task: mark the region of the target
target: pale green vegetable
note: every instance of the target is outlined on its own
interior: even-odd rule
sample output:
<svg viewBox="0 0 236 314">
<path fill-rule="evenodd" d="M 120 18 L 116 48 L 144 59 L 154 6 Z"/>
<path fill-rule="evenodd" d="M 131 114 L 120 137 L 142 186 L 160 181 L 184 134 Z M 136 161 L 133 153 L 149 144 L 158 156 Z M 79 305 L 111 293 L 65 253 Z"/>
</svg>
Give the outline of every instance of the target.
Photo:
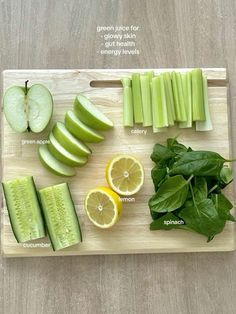
<svg viewBox="0 0 236 314">
<path fill-rule="evenodd" d="M 176 117 L 176 121 L 181 122 L 185 121 L 187 120 L 187 116 L 186 116 L 184 100 L 182 86 L 181 78 L 180 73 L 174 72 L 172 72 L 172 81 L 173 93 L 175 109 Z"/>
<path fill-rule="evenodd" d="M 131 84 L 131 79 L 127 77 L 123 78 L 121 80 L 123 87 L 123 125 L 126 127 L 132 127 L 134 124 L 134 115 L 133 100 Z"/>
<path fill-rule="evenodd" d="M 167 127 L 168 125 L 168 119 L 167 114 L 166 107 L 164 102 L 162 102 L 162 99 L 164 99 L 164 95 L 162 98 L 163 91 L 163 87 L 161 83 L 160 74 L 152 79 L 152 100 L 153 120 L 153 124 L 154 128 L 160 128 Z"/>
<path fill-rule="evenodd" d="M 143 118 L 143 125 L 144 127 L 148 126 L 152 126 L 152 113 L 151 94 L 150 83 L 149 76 L 145 74 L 140 76 L 141 90 L 142 100 Z"/>
<path fill-rule="evenodd" d="M 192 89 L 191 72 L 187 72 L 187 73 L 181 73 L 183 92 L 185 104 L 186 113 L 187 117 L 187 121 L 183 122 L 180 122 L 179 125 L 180 128 L 191 128 L 192 126 Z"/>
<path fill-rule="evenodd" d="M 207 79 L 204 75 L 203 78 L 203 89 L 204 103 L 205 117 L 205 121 L 196 121 L 196 131 L 209 131 L 213 130 L 213 126 L 212 124 L 210 112 L 209 108 L 208 97 L 208 90 Z"/>
<path fill-rule="evenodd" d="M 203 87 L 202 70 L 200 69 L 193 69 L 192 72 L 192 105 L 193 121 L 204 121 L 205 119 L 204 101 L 203 96 Z"/>
<path fill-rule="evenodd" d="M 140 79 L 140 75 L 139 73 L 136 73 L 132 74 L 132 91 L 133 99 L 134 115 L 134 119 L 135 123 L 143 123 L 143 116 L 142 103 L 141 88 Z"/>
</svg>

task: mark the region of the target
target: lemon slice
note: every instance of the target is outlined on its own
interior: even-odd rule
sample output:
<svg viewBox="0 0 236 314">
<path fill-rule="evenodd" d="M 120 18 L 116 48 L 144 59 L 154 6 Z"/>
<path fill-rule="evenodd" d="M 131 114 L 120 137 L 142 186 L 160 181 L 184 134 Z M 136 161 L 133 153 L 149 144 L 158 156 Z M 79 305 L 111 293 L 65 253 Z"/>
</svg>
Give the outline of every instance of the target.
<svg viewBox="0 0 236 314">
<path fill-rule="evenodd" d="M 132 195 L 138 192 L 141 188 L 144 182 L 144 172 L 143 167 L 139 161 L 135 157 L 128 155 L 120 155 L 113 158 L 108 164 L 106 170 L 106 175 L 107 181 L 110 187 L 116 192 L 121 195 L 127 196 Z"/>
<path fill-rule="evenodd" d="M 112 227 L 118 220 L 122 210 L 122 204 L 119 196 L 115 192 L 108 188 L 104 187 L 99 187 L 91 190 L 87 195 L 85 201 L 85 209 L 89 218 L 96 226 L 104 229 Z"/>
</svg>

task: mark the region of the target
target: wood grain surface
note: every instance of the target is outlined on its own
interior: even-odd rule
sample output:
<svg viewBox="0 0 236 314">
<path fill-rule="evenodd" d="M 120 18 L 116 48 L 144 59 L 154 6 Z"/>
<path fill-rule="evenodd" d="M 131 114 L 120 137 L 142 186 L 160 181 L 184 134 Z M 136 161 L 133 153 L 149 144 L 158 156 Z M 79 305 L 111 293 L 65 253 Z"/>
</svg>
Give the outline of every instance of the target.
<svg viewBox="0 0 236 314">
<path fill-rule="evenodd" d="M 217 1 L 207 0 L 119 0 L 0 0 L 0 70 L 12 68 L 134 68 L 193 67 L 227 67 L 229 72 L 232 137 L 232 151 L 236 155 L 236 138 L 234 134 L 236 114 L 235 106 L 236 94 L 236 4 L 234 0 L 221 0 Z M 236 306 L 235 292 L 236 282 L 235 252 L 229 253 L 200 253 L 106 256 L 52 257 L 40 258 L 0 259 L 0 312 L 6 314 L 17 313 L 21 314 L 64 313 L 105 313 L 196 314 L 233 314 Z M 96 25 L 139 25 L 141 29 L 139 36 L 140 56 L 102 56 L 96 53 L 100 40 L 96 32 Z"/>
<path fill-rule="evenodd" d="M 62 70 L 7 70 L 3 72 L 3 93 L 11 86 L 24 84 L 26 77 L 31 84 L 38 83 L 43 84 L 49 88 L 54 100 L 54 114 L 51 122 L 44 132 L 37 134 L 17 134 L 11 129 L 4 116 L 2 116 L 2 172 L 3 182 L 27 175 L 33 175 L 38 189 L 63 182 L 68 182 L 72 196 L 80 221 L 83 237 L 83 243 L 55 252 L 50 248 L 48 238 L 38 240 L 33 242 L 33 247 L 16 242 L 11 228 L 7 211 L 4 205 L 2 225 L 2 250 L 5 257 L 85 255 L 178 252 L 225 251 L 231 251 L 235 249 L 235 224 L 228 221 L 223 232 L 208 244 L 204 237 L 198 234 L 182 230 L 160 231 L 149 231 L 149 225 L 151 221 L 150 212 L 147 204 L 154 191 L 151 173 L 153 162 L 149 159 L 155 142 L 166 144 L 166 137 L 174 137 L 181 130 L 176 127 L 170 128 L 167 132 L 153 133 L 152 128 L 142 128 L 147 134 L 132 134 L 131 132 L 138 128 L 137 124 L 134 128 L 123 128 L 123 122 L 122 88 L 91 87 L 91 82 L 114 82 L 126 76 L 130 76 L 135 70 Z M 23 145 L 21 141 L 46 140 L 53 125 L 56 121 L 64 121 L 65 112 L 71 109 L 75 97 L 77 93 L 82 93 L 86 96 L 115 123 L 112 131 L 104 133 L 105 139 L 101 144 L 89 145 L 93 153 L 85 167 L 79 168 L 75 177 L 69 178 L 63 178 L 53 175 L 41 165 L 37 154 L 38 144 Z M 84 200 L 89 190 L 100 185 L 106 185 L 104 170 L 108 162 L 114 155 L 124 153 L 136 156 L 143 163 L 145 174 L 145 180 L 144 185 L 140 192 L 134 196 L 135 201 L 123 203 L 124 210 L 119 223 L 111 229 L 105 231 L 97 228 L 90 222 L 84 210 Z M 194 128 L 182 130 L 178 140 L 200 151 L 206 149 L 218 152 L 226 158 L 230 156 L 230 142 L 229 138 L 226 69 L 203 69 L 204 75 L 215 85 L 208 87 L 209 103 L 213 125 L 213 132 L 196 132 Z M 173 69 L 153 69 L 155 74 L 165 71 L 173 72 Z M 227 190 L 229 196 L 232 198 L 232 184 Z M 187 69 L 175 69 L 182 73 Z M 138 69 L 137 71 L 142 73 L 147 70 Z"/>
</svg>

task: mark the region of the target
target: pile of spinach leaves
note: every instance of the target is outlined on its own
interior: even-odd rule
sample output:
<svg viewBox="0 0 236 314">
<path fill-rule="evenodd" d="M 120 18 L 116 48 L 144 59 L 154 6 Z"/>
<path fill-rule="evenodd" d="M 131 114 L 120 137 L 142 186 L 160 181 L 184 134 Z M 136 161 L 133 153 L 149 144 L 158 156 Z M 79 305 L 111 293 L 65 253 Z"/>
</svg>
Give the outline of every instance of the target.
<svg viewBox="0 0 236 314">
<path fill-rule="evenodd" d="M 196 232 L 206 236 L 208 242 L 212 240 L 216 234 L 220 233 L 223 229 L 227 220 L 235 222 L 235 218 L 229 212 L 234 207 L 222 191 L 233 179 L 232 170 L 225 163 L 233 160 L 226 160 L 216 152 L 208 151 L 195 151 L 191 148 L 179 143 L 176 138 L 168 138 L 166 146 L 159 144 L 154 146 L 151 158 L 155 165 L 151 173 L 155 189 L 155 193 L 149 201 L 149 205 L 150 211 L 153 221 L 150 225 L 150 230 L 157 230 L 162 229 L 169 230 L 175 228 L 183 229 Z"/>
</svg>

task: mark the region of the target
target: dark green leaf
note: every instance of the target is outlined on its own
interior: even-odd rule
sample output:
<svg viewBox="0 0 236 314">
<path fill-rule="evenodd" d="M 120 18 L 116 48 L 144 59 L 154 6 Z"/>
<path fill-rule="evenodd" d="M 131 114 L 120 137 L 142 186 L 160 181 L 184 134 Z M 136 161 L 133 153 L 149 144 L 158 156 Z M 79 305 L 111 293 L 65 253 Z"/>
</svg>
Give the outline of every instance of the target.
<svg viewBox="0 0 236 314">
<path fill-rule="evenodd" d="M 207 198 L 208 192 L 207 187 L 207 183 L 205 178 L 203 177 L 194 177 L 194 184 L 193 189 L 194 197 L 197 202 Z"/>
<path fill-rule="evenodd" d="M 233 173 L 231 168 L 227 167 L 223 167 L 220 172 L 219 179 L 220 182 L 219 183 L 220 187 L 223 188 L 225 187 L 233 181 Z"/>
<path fill-rule="evenodd" d="M 153 149 L 153 153 L 151 155 L 151 159 L 156 163 L 162 160 L 167 160 L 173 158 L 175 155 L 170 149 L 160 144 L 156 144 Z"/>
<path fill-rule="evenodd" d="M 183 228 L 184 222 L 183 220 L 177 217 L 172 213 L 168 213 L 153 221 L 150 225 L 150 230 L 161 230 L 159 229 L 169 230 L 179 228 Z"/>
<path fill-rule="evenodd" d="M 168 138 L 167 141 L 167 146 L 170 150 L 176 154 L 182 153 L 183 152 L 187 152 L 188 148 L 184 145 L 180 143 L 174 138 Z"/>
<path fill-rule="evenodd" d="M 230 211 L 233 207 L 233 205 L 224 194 L 218 194 L 212 193 L 210 196 L 210 197 L 214 204 L 218 212 L 219 216 L 222 220 L 228 220 L 235 221 L 235 219 L 230 213 Z"/>
<path fill-rule="evenodd" d="M 150 210 L 158 212 L 170 212 L 176 209 L 181 207 L 184 203 L 187 197 L 188 192 L 189 188 L 189 181 L 185 180 L 183 176 L 179 175 L 172 177 L 165 180 L 158 190 L 156 194 L 149 200 L 149 204 Z"/>
<path fill-rule="evenodd" d="M 205 199 L 201 201 L 194 204 L 194 202 L 188 202 L 185 208 L 183 208 L 178 216 L 184 220 L 187 227 L 201 234 L 206 236 L 208 238 L 208 242 L 214 238 L 214 236 L 222 231 L 225 225 L 225 221 L 220 218 L 212 200 L 210 199 Z"/>
<path fill-rule="evenodd" d="M 150 209 L 150 213 L 153 220 L 159 219 L 161 217 L 167 213 L 158 213 L 151 210 Z"/>
<path fill-rule="evenodd" d="M 193 175 L 200 176 L 215 176 L 219 174 L 222 168 L 224 163 L 226 160 L 217 153 L 209 151 L 193 151 L 191 152 L 187 152 L 182 154 L 180 158 L 174 163 L 173 167 L 170 171 L 170 175 L 181 174 L 187 176 Z"/>
<path fill-rule="evenodd" d="M 158 163 L 152 170 L 151 172 L 151 176 L 155 187 L 155 191 L 157 191 L 158 188 L 163 181 L 163 180 L 166 176 L 167 172 L 167 167 L 162 165 Z"/>
</svg>

